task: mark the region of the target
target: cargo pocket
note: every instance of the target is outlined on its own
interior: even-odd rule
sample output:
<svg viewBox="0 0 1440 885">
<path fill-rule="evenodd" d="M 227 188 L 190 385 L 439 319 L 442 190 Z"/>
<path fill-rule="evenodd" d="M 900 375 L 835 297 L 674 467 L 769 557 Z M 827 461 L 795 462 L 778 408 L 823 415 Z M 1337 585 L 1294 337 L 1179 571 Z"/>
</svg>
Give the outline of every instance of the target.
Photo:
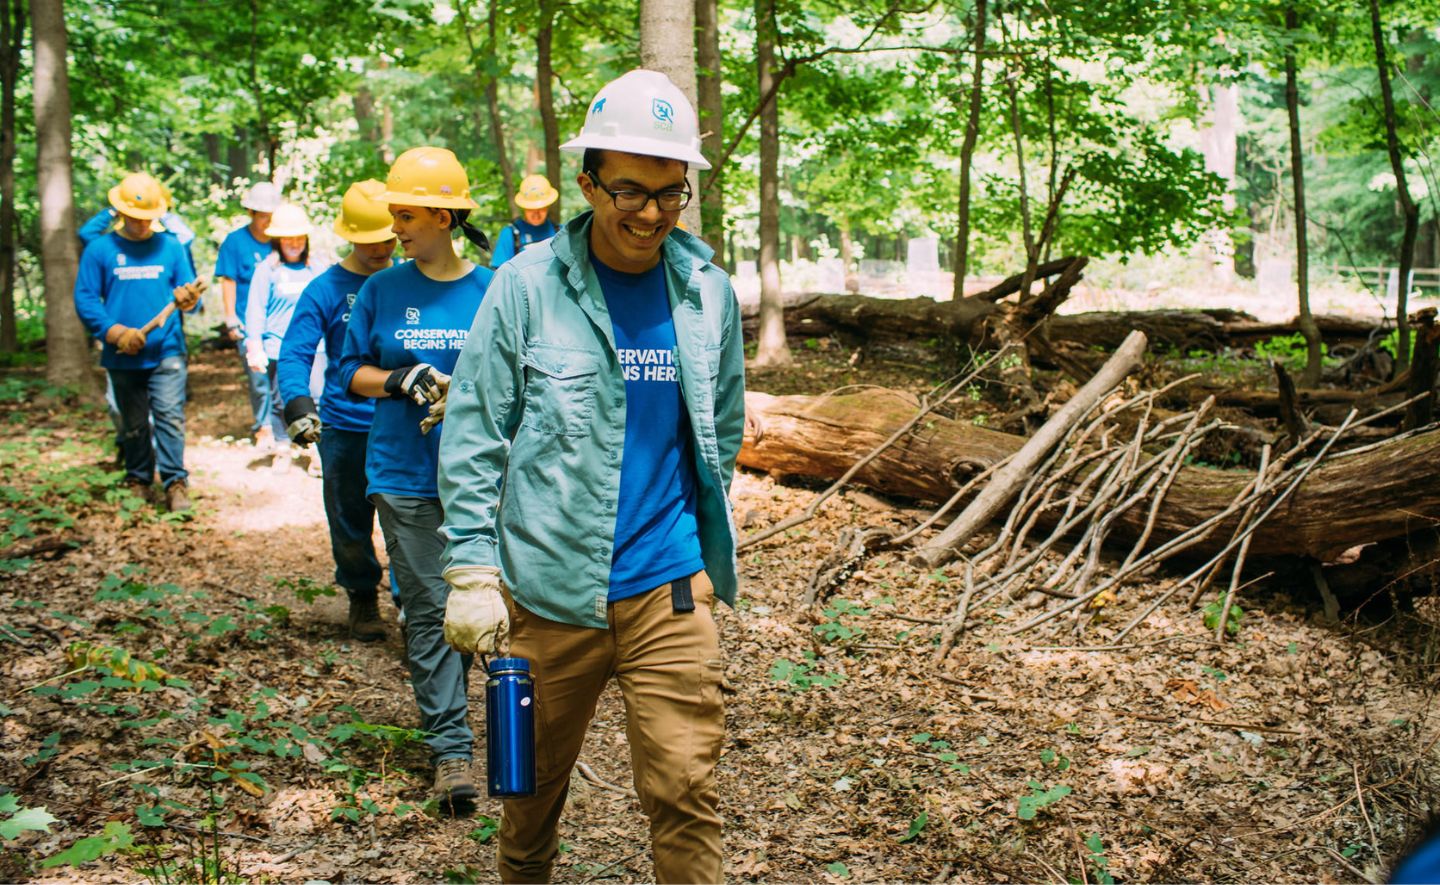
<svg viewBox="0 0 1440 885">
<path fill-rule="evenodd" d="M 541 432 L 569 436 L 582 436 L 589 432 L 597 395 L 598 373 L 602 360 L 597 352 L 544 344 L 533 344 L 520 358 L 526 374 L 524 398 L 525 402 L 521 422 L 524 427 Z"/>
</svg>

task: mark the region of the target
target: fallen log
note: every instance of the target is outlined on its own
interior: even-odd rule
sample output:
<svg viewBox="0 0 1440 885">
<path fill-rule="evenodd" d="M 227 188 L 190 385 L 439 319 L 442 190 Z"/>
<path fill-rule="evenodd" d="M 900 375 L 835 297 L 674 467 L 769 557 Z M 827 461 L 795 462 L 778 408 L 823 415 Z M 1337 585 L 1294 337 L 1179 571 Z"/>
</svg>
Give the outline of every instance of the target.
<svg viewBox="0 0 1440 885">
<path fill-rule="evenodd" d="M 929 298 L 889 299 L 858 295 L 807 295 L 796 298 L 785 306 L 786 335 L 798 339 L 836 336 L 849 346 L 888 345 L 912 345 L 933 340 L 990 345 L 980 324 L 998 310 L 996 299 L 1012 293 L 1019 286 L 1008 280 L 993 289 L 955 301 L 936 301 Z M 1050 341 L 1071 343 L 1087 348 L 1117 349 L 1131 330 L 1144 331 L 1154 351 L 1218 350 L 1224 347 L 1245 347 L 1270 338 L 1299 333 L 1297 320 L 1281 323 L 1262 322 L 1247 314 L 1229 309 L 1183 310 L 1164 309 L 1148 311 L 1103 311 L 1051 316 L 1041 327 Z M 1384 333 L 1390 327 L 1377 321 L 1318 314 L 1315 319 L 1327 344 L 1364 343 L 1377 331 Z M 742 308 L 746 335 L 752 337 L 758 327 L 758 306 L 748 304 Z M 1041 271 L 1061 272 L 1073 264 L 1073 259 L 1062 259 L 1042 266 Z"/>
<path fill-rule="evenodd" d="M 1305 555 L 1327 562 L 1353 546 L 1402 537 L 1413 530 L 1440 524 L 1440 430 L 1432 429 L 1330 456 L 1252 536 L 1250 556 Z M 845 395 L 824 397 L 747 395 L 747 422 L 763 430 L 758 442 L 748 433 L 738 461 L 742 466 L 774 473 L 833 479 L 840 476 L 914 415 L 919 405 L 914 395 L 887 389 L 869 389 Z M 886 494 L 930 502 L 943 502 L 968 478 L 1020 450 L 1027 439 L 934 414 L 855 474 L 854 482 Z M 1181 469 L 1155 519 L 1152 544 L 1171 538 L 1223 511 L 1253 479 L 1252 472 L 1188 466 Z M 1146 515 L 1140 507 L 1119 516 L 1113 531 L 1116 538 L 1136 538 L 1145 527 Z M 1237 529 L 1235 518 L 1223 523 L 1194 553 L 1208 555 L 1218 552 Z"/>
</svg>

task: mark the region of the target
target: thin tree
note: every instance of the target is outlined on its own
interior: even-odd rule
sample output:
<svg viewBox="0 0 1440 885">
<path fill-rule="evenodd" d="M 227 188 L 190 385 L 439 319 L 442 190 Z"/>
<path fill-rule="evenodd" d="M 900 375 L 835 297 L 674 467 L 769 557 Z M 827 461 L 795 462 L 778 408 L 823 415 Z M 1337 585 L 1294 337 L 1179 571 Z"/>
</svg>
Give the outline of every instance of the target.
<svg viewBox="0 0 1440 885">
<path fill-rule="evenodd" d="M 983 63 L 987 23 L 987 0 L 976 0 L 976 16 L 972 81 L 968 102 L 966 126 L 960 154 L 960 169 L 958 222 L 953 265 L 954 277 L 952 293 L 955 300 L 964 298 L 964 281 L 968 271 L 970 223 L 971 175 L 973 157 L 977 142 L 984 81 Z"/>
<path fill-rule="evenodd" d="M 702 135 L 702 153 L 718 171 L 723 143 L 723 70 L 719 39 L 718 0 L 695 0 L 697 107 Z M 717 176 L 717 185 L 701 194 L 699 231 L 716 253 L 715 262 L 723 264 L 724 242 L 724 213 L 723 186 Z"/>
<path fill-rule="evenodd" d="M 1284 62 L 1285 72 L 1285 97 L 1289 125 L 1291 166 L 1296 237 L 1296 273 L 1300 332 L 1307 345 L 1307 362 L 1298 382 L 1301 387 L 1314 387 L 1319 384 L 1322 370 L 1321 338 L 1319 328 L 1310 310 L 1308 280 L 1308 243 L 1307 239 L 1303 155 L 1300 127 L 1296 46 L 1298 27 L 1298 15 L 1293 4 L 1287 4 L 1284 12 L 1286 33 Z"/>
<path fill-rule="evenodd" d="M 498 4 L 491 0 L 487 18 L 487 39 L 483 53 L 479 51 L 474 41 L 464 2 L 456 3 L 457 18 L 466 39 L 470 54 L 472 68 L 477 79 L 481 83 L 488 115 L 488 124 L 502 178 L 502 186 L 507 202 L 516 191 L 515 172 L 507 151 L 498 93 L 499 72 L 491 67 L 499 64 L 497 34 Z M 488 63 L 482 68 L 482 59 L 489 59 Z"/>
<path fill-rule="evenodd" d="M 67 64 L 67 37 L 62 0 L 33 0 L 31 8 L 33 43 L 33 97 L 36 138 L 42 264 L 43 268 L 48 381 L 54 385 L 92 389 L 88 337 L 78 318 L 73 299 L 79 242 L 76 234 L 72 174 L 71 135 L 71 108 Z"/>
<path fill-rule="evenodd" d="M 553 90 L 554 71 L 552 50 L 554 26 L 557 9 L 557 0 L 540 0 L 540 24 L 536 35 L 537 57 L 536 90 L 544 137 L 544 151 L 547 177 L 563 194 L 564 188 L 559 186 L 562 174 L 558 120 L 555 112 Z M 549 208 L 549 220 L 558 225 L 562 222 L 561 199 L 557 199 Z"/>
<path fill-rule="evenodd" d="M 764 97 L 760 110 L 759 213 L 759 272 L 761 283 L 759 324 L 755 366 L 785 366 L 793 362 L 786 338 L 779 264 L 779 204 L 778 181 L 779 140 L 778 99 L 775 81 L 775 52 L 778 33 L 775 12 L 775 0 L 756 0 L 756 53 L 758 94 Z"/>
<path fill-rule="evenodd" d="M 1410 332 L 1407 303 L 1419 224 L 1419 210 L 1409 191 L 1400 143 L 1398 138 L 1396 114 L 1390 75 L 1377 0 L 1369 0 L 1371 28 L 1382 98 L 1387 149 L 1397 188 L 1397 195 L 1404 221 L 1398 271 L 1396 372 L 1407 370 L 1410 362 Z"/>
<path fill-rule="evenodd" d="M 696 60 L 696 13 L 694 0 L 640 0 L 640 58 L 642 67 L 666 74 L 686 96 L 694 107 L 698 106 Z M 700 202 L 694 201 L 682 212 L 681 223 L 692 233 L 700 236 L 702 223 Z M 692 192 L 698 192 L 698 171 L 692 167 L 687 175 Z M 691 35 L 688 40 L 681 35 Z"/>
<path fill-rule="evenodd" d="M 0 352 L 11 353 L 19 347 L 15 300 L 15 162 L 17 137 L 16 128 L 16 86 L 20 69 L 26 22 L 25 0 L 0 0 Z"/>
</svg>

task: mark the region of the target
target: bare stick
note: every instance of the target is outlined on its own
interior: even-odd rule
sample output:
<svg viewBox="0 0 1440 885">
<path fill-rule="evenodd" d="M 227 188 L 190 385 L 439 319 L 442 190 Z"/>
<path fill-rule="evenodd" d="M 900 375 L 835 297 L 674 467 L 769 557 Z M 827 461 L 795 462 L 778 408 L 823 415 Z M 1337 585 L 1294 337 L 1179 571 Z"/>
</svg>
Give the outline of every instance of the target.
<svg viewBox="0 0 1440 885">
<path fill-rule="evenodd" d="M 1217 626 L 1216 642 L 1224 642 L 1228 617 L 1237 589 L 1250 544 L 1253 535 L 1247 535 L 1241 545 L 1237 554 L 1228 590 L 1223 601 Z M 1262 449 L 1261 458 L 1258 473 L 1262 478 L 1267 472 L 1271 449 L 1267 443 Z"/>
<path fill-rule="evenodd" d="M 1347 418 L 1316 455 L 1261 514 L 1247 525 L 1244 530 L 1209 561 L 1159 597 L 1143 612 L 1126 625 L 1113 640 L 1119 641 L 1176 592 L 1211 568 L 1214 562 L 1221 561 L 1239 544 L 1248 539 L 1259 526 L 1300 485 L 1314 467 L 1318 465 L 1338 438 L 1346 431 L 1357 412 L 1353 408 Z"/>
<path fill-rule="evenodd" d="M 1088 382 L 1025 444 L 1006 468 L 998 472 L 987 488 L 969 504 L 959 517 L 927 546 L 917 551 L 917 557 L 926 567 L 933 568 L 953 557 L 956 550 L 1003 507 L 1023 485 L 1025 479 L 1045 458 L 1054 446 L 1090 407 L 1142 362 L 1147 340 L 1143 332 L 1133 331 L 1101 370 Z"/>
<path fill-rule="evenodd" d="M 979 367 L 960 380 L 938 399 L 924 406 L 905 424 L 898 429 L 883 443 L 857 462 L 829 487 L 814 498 L 805 510 L 739 542 L 736 548 L 737 552 L 760 542 L 813 518 L 822 503 L 841 489 L 862 469 L 914 428 L 925 416 L 951 398 L 1008 352 L 1011 346 L 1007 345 L 996 352 Z"/>
</svg>

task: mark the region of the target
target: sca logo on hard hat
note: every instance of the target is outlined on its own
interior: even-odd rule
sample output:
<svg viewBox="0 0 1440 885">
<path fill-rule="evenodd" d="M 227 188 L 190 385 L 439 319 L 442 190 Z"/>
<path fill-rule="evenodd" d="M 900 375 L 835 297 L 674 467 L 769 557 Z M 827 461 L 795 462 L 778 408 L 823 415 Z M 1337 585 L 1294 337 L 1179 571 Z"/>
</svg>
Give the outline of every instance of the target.
<svg viewBox="0 0 1440 885">
<path fill-rule="evenodd" d="M 655 97 L 652 101 L 652 113 L 656 120 L 654 128 L 660 130 L 673 130 L 674 110 L 670 102 Z"/>
</svg>

